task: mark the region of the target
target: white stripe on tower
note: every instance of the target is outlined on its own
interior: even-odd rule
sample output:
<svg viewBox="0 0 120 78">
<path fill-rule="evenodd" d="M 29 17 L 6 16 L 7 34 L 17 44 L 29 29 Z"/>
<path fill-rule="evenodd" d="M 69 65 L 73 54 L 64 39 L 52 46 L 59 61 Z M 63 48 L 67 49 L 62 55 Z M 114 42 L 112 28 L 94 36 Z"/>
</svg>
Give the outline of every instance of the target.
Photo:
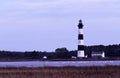
<svg viewBox="0 0 120 78">
<path fill-rule="evenodd" d="M 83 31 L 83 27 L 82 20 L 80 20 L 78 26 L 78 32 L 79 30 L 78 35 L 78 49 L 77 56 L 78 58 L 85 57 L 84 50 L 84 44 Z"/>
</svg>

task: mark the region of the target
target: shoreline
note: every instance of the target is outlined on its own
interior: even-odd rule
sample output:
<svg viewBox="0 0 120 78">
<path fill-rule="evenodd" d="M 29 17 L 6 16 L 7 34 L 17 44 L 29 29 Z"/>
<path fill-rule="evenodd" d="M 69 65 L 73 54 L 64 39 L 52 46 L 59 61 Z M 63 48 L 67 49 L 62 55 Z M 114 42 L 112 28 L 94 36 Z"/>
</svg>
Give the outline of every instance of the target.
<svg viewBox="0 0 120 78">
<path fill-rule="evenodd" d="M 31 61 L 113 61 L 120 60 L 120 57 L 116 58 L 84 58 L 70 59 L 0 59 L 0 62 L 18 62 Z"/>
</svg>

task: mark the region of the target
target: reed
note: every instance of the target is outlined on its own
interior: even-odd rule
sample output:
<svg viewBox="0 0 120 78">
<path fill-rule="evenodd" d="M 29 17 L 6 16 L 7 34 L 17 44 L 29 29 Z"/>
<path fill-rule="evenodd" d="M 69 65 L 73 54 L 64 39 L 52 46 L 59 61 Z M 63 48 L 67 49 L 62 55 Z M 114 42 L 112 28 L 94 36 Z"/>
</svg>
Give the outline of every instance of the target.
<svg viewBox="0 0 120 78">
<path fill-rule="evenodd" d="M 120 66 L 107 66 L 103 67 L 49 67 L 33 68 L 35 67 L 31 68 L 24 68 L 26 67 L 17 68 L 11 67 L 13 68 L 9 67 L 5 68 L 0 68 L 0 78 L 120 78 Z"/>
</svg>

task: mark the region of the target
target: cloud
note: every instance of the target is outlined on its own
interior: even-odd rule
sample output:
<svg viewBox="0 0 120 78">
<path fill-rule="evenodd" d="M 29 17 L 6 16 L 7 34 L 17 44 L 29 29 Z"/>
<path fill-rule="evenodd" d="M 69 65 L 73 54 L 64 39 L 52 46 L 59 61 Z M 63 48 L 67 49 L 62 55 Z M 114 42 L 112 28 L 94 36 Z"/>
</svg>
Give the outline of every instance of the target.
<svg viewBox="0 0 120 78">
<path fill-rule="evenodd" d="M 26 9 L 33 9 L 43 7 L 41 8 L 46 7 L 51 7 L 62 6 L 60 7 L 67 5 L 77 5 L 75 4 L 79 5 L 83 5 L 87 3 L 90 4 L 92 3 L 93 4 L 97 2 L 115 2 L 119 0 L 53 0 L 47 1 L 49 0 L 45 1 L 43 1 L 39 0 L 41 1 L 35 0 L 35 1 L 21 0 L 20 1 L 16 0 L 11 0 L 13 1 L 8 1 L 2 2 L 2 4 L 3 6 L 8 8 L 9 7 L 10 8 L 11 6 L 14 10 L 14 8 L 18 8 L 19 10 L 19 8 Z"/>
<path fill-rule="evenodd" d="M 2 2 L 1 4 L 2 4 L 0 9 L 1 13 L 1 17 L 4 16 L 10 17 L 25 16 L 33 15 L 38 16 L 36 15 L 41 16 L 49 17 L 52 16 L 52 17 L 57 16 L 57 17 L 73 15 L 74 16 L 79 15 L 77 16 L 81 15 L 83 16 L 85 15 L 92 16 L 96 16 L 101 13 L 103 15 L 109 13 L 109 14 L 114 13 L 114 14 L 117 13 L 118 15 L 120 7 L 119 2 L 118 0 L 43 0 L 45 1 L 39 0 L 33 0 L 35 1 L 27 0 L 14 0 L 10 1 L 6 0 L 6 2 Z"/>
<path fill-rule="evenodd" d="M 44 12 L 48 12 L 52 11 L 56 10 L 54 11 L 58 10 L 69 11 L 81 9 L 84 11 L 85 9 L 90 8 L 94 9 L 95 7 L 95 9 L 100 6 L 100 8 L 103 7 L 105 7 L 102 9 L 106 8 L 105 5 L 108 4 L 112 3 L 112 7 L 114 7 L 113 4 L 115 3 L 119 3 L 119 1 L 117 0 L 43 0 L 45 1 L 39 0 L 30 1 L 32 0 L 28 1 L 30 0 L 21 0 L 17 1 L 19 0 L 14 0 L 10 1 L 6 0 L 7 1 L 2 2 L 0 6 L 1 6 L 0 10 L 4 12 L 5 11 L 20 11 L 18 12 L 22 11 L 26 12 L 24 11 L 36 11 L 41 12 L 39 11 Z"/>
</svg>

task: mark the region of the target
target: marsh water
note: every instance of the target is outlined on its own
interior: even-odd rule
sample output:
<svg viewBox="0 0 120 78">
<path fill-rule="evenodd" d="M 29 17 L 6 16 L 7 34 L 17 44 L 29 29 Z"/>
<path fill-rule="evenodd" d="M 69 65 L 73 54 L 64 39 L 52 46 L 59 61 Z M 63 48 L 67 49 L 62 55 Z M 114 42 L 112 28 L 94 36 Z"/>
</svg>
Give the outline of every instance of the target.
<svg viewBox="0 0 120 78">
<path fill-rule="evenodd" d="M 0 67 L 49 67 L 47 66 L 52 67 L 56 66 L 55 67 L 71 66 L 110 66 L 108 65 L 116 66 L 120 66 L 120 60 L 115 60 L 117 61 L 113 60 L 109 60 L 111 61 L 29 61 L 15 62 L 0 62 Z"/>
</svg>

